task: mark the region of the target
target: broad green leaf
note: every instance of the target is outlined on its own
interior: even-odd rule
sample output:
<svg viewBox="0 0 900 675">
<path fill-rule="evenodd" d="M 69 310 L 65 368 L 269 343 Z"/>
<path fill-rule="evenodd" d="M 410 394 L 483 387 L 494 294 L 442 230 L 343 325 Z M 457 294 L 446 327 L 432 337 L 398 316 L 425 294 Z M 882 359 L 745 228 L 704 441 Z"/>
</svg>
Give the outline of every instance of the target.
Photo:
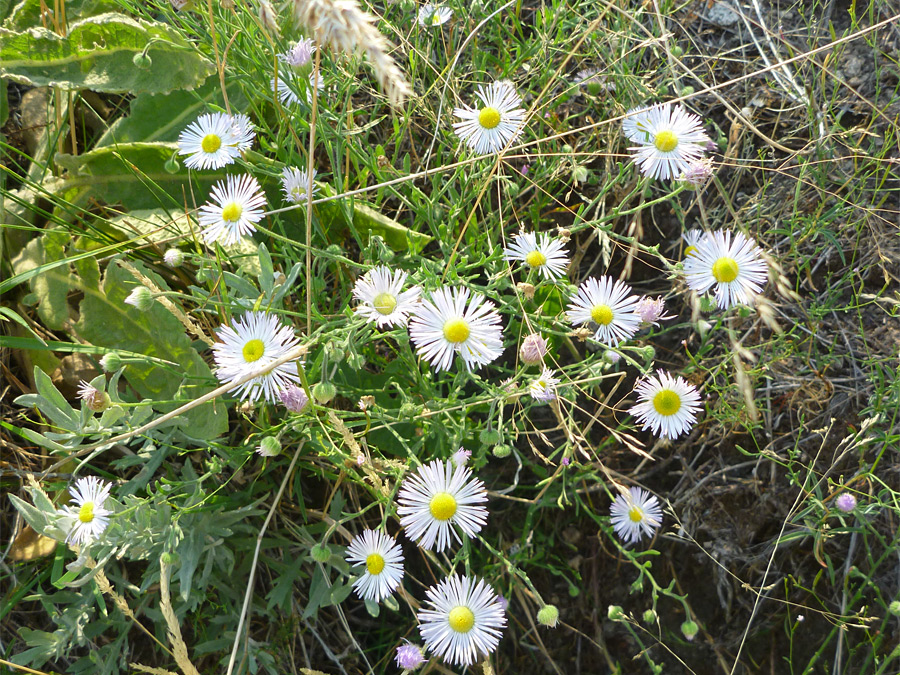
<svg viewBox="0 0 900 675">
<path fill-rule="evenodd" d="M 411 230 L 363 203 L 354 202 L 353 222 L 357 230 L 361 233 L 370 233 L 382 236 L 389 246 L 397 251 L 409 250 L 414 253 L 420 252 L 431 240 L 431 236 Z"/>
<path fill-rule="evenodd" d="M 212 72 L 212 64 L 172 28 L 164 24 L 131 18 L 114 12 L 72 22 L 65 38 L 46 28 L 32 27 L 21 33 L 0 27 L 0 74 L 22 83 L 37 86 L 56 86 L 68 89 L 85 89 L 113 93 L 163 93 L 178 89 L 191 89 L 200 85 Z M 152 41 L 148 54 L 152 62 L 145 68 L 136 67 L 132 59 Z"/>
<path fill-rule="evenodd" d="M 50 27 L 53 23 L 53 3 L 42 2 L 42 0 L 21 0 L 13 8 L 7 19 L 3 23 L 3 27 L 15 31 L 23 31 L 32 27 L 44 25 Z M 113 0 L 66 0 L 65 9 L 66 18 L 68 22 L 108 12 L 116 11 L 119 5 Z M 42 21 L 42 14 L 46 16 Z"/>
<path fill-rule="evenodd" d="M 163 207 L 169 210 L 171 220 L 184 211 L 185 199 L 191 200 L 191 194 L 201 203 L 205 201 L 215 181 L 225 179 L 225 171 L 195 172 L 190 176 L 183 166 L 173 174 L 167 171 L 164 165 L 177 150 L 176 143 L 130 143 L 99 148 L 80 155 L 57 154 L 56 163 L 69 172 L 65 181 L 58 188 L 63 191 L 76 187 L 81 189 L 81 195 L 74 201 L 81 203 L 91 199 L 99 199 L 108 204 L 122 204 L 130 211 Z"/>
<path fill-rule="evenodd" d="M 95 148 L 118 144 L 138 142 L 175 142 L 182 131 L 202 114 L 210 111 L 212 106 L 225 107 L 218 77 L 210 77 L 201 87 L 193 91 L 174 91 L 168 94 L 140 94 L 131 102 L 129 114 L 117 120 L 97 141 Z M 244 110 L 249 104 L 236 83 L 227 86 L 228 99 L 232 110 Z"/>
<path fill-rule="evenodd" d="M 78 428 L 79 413 L 73 409 L 54 385 L 49 375 L 42 371 L 39 367 L 35 367 L 33 372 L 37 394 L 26 394 L 18 397 L 14 400 L 18 405 L 35 406 L 57 426 L 67 431 L 72 431 Z"/>
<path fill-rule="evenodd" d="M 144 313 L 123 302 L 137 281 L 125 270 L 113 262 L 107 269 L 101 288 L 97 290 L 86 289 L 80 308 L 81 315 L 77 327 L 78 334 L 94 345 L 133 352 L 178 363 L 180 368 L 173 369 L 150 362 L 130 363 L 125 370 L 125 377 L 141 397 L 156 400 L 176 399 L 176 403 L 156 405 L 159 410 L 168 411 L 213 389 L 214 383 L 210 369 L 195 350 L 181 323 L 158 302 Z M 191 437 L 201 439 L 215 438 L 227 431 L 227 411 L 222 401 L 212 401 L 185 413 L 188 423 L 185 432 Z M 163 290 L 169 289 L 162 278 L 135 263 L 138 268 Z"/>
<path fill-rule="evenodd" d="M 68 317 L 67 295 L 69 290 L 68 273 L 64 267 L 57 267 L 30 278 L 30 288 L 38 297 L 37 311 L 45 325 L 52 330 L 62 330 Z M 63 244 L 70 238 L 62 231 L 49 231 L 39 238 L 32 239 L 20 252 L 12 262 L 14 272 L 18 275 L 31 271 L 45 264 L 64 260 Z"/>
</svg>

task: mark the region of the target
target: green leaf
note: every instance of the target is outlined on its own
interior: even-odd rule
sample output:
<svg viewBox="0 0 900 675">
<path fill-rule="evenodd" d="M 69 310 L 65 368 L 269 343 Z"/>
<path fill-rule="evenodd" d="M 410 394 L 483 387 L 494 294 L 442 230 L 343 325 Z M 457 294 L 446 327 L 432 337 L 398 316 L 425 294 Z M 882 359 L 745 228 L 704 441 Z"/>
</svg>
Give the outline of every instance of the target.
<svg viewBox="0 0 900 675">
<path fill-rule="evenodd" d="M 109 13 L 73 22 L 65 38 L 46 28 L 34 27 L 20 33 L 0 27 L 0 74 L 22 83 L 37 86 L 56 86 L 69 89 L 88 89 L 100 92 L 119 93 L 163 93 L 178 89 L 191 89 L 200 85 L 212 72 L 212 64 L 172 28 L 162 23 L 133 19 L 117 13 Z M 132 59 L 149 45 L 151 64 L 144 68 L 137 67 Z"/>
<path fill-rule="evenodd" d="M 129 143 L 104 147 L 79 155 L 58 154 L 55 159 L 58 165 L 68 171 L 67 179 L 57 188 L 60 192 L 79 187 L 80 195 L 71 199 L 76 203 L 83 203 L 90 199 L 99 199 L 108 204 L 123 204 L 128 210 L 156 209 L 162 206 L 170 209 L 169 222 L 182 217 L 185 195 L 189 199 L 192 193 L 204 200 L 215 181 L 225 179 L 225 171 L 217 171 L 189 174 L 183 166 L 174 174 L 166 170 L 165 164 L 177 150 L 176 143 Z M 141 219 L 131 216 L 136 225 Z"/>
<path fill-rule="evenodd" d="M 157 410 L 168 411 L 213 389 L 211 370 L 195 350 L 181 323 L 158 302 L 144 313 L 123 302 L 137 281 L 125 270 L 113 262 L 107 270 L 100 290 L 86 289 L 80 308 L 81 316 L 77 326 L 77 333 L 94 345 L 158 357 L 178 363 L 179 369 L 163 367 L 149 361 L 127 364 L 125 376 L 140 396 L 157 401 L 175 398 L 176 403 L 156 404 Z M 197 407 L 185 414 L 187 421 L 186 433 L 193 438 L 211 440 L 227 431 L 227 411 L 221 401 L 213 401 Z M 169 290 L 161 277 L 134 263 L 136 267 L 163 290 Z"/>
<path fill-rule="evenodd" d="M 47 327 L 53 330 L 62 330 L 68 318 L 67 294 L 69 289 L 68 272 L 61 266 L 36 275 L 30 279 L 31 290 L 37 295 L 39 302 L 37 309 L 40 317 Z M 21 274 L 31 271 L 47 263 L 56 262 L 64 259 L 64 244 L 71 238 L 66 233 L 59 231 L 49 231 L 41 237 L 33 239 L 24 247 L 12 262 L 14 273 Z"/>
<path fill-rule="evenodd" d="M 31 27 L 42 25 L 42 14 L 47 13 L 47 25 L 52 24 L 52 3 L 49 4 L 40 0 L 21 0 L 12 10 L 8 17 L 3 23 L 3 27 L 15 31 L 23 31 Z M 118 9 L 117 3 L 113 0 L 66 0 L 65 13 L 68 22 L 112 11 Z"/>
<path fill-rule="evenodd" d="M 117 120 L 101 137 L 95 144 L 95 148 L 118 144 L 138 142 L 175 142 L 182 131 L 201 114 L 209 112 L 211 107 L 225 107 L 218 77 L 210 77 L 201 87 L 193 91 L 174 91 L 168 94 L 140 94 L 130 103 L 130 114 Z M 226 86 L 231 110 L 243 110 L 249 105 L 236 82 Z M 166 110 L 166 114 L 159 113 Z"/>
<path fill-rule="evenodd" d="M 56 425 L 62 429 L 72 431 L 78 428 L 79 413 L 72 408 L 54 385 L 49 375 L 48 375 L 36 365 L 33 372 L 37 394 L 27 394 L 17 397 L 14 402 L 19 405 L 30 406 L 35 406 Z"/>
</svg>

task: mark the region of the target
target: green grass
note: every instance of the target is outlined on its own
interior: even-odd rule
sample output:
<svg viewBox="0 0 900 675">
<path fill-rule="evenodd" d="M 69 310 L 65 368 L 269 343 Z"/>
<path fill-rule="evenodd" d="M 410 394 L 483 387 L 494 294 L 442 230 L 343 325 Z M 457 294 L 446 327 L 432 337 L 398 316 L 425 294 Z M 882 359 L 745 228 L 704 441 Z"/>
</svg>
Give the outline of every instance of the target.
<svg viewBox="0 0 900 675">
<path fill-rule="evenodd" d="M 176 651 L 180 639 L 199 673 L 398 672 L 392 657 L 404 638 L 421 644 L 415 616 L 427 589 L 453 570 L 482 577 L 509 602 L 508 625 L 491 662 L 495 672 L 894 673 L 898 667 L 898 504 L 900 248 L 898 41 L 891 3 L 791 5 L 722 28 L 706 21 L 707 3 L 512 2 L 472 33 L 501 3 L 452 3 L 454 20 L 437 30 L 419 28 L 410 2 L 372 7 L 416 95 L 392 110 L 365 60 L 322 50 L 314 155 L 322 203 L 270 214 L 240 248 L 207 248 L 184 220 L 208 199 L 211 171 L 186 176 L 167 147 L 132 144 L 171 141 L 200 113 L 228 109 L 247 113 L 258 128 L 254 148 L 229 169 L 257 176 L 272 210 L 282 209 L 281 168 L 306 165 L 313 122 L 308 106 L 282 107 L 270 91 L 278 54 L 301 36 L 283 7 L 281 38 L 263 32 L 254 5 L 199 2 L 194 11 L 118 0 L 119 12 L 167 24 L 219 68 L 203 87 L 162 101 L 105 92 L 51 98 L 44 123 L 18 101 L 23 88 L 6 84 L 13 115 L 3 128 L 3 347 L 3 488 L 25 502 L 3 501 L 4 532 L 30 523 L 54 537 L 48 513 L 65 503 L 73 474 L 110 479 L 119 510 L 86 568 L 67 570 L 77 555 L 62 543 L 29 549 L 23 534 L 3 548 L 0 658 L 39 673 L 81 673 L 190 671 Z M 187 353 L 212 362 L 208 345 L 218 327 L 254 307 L 276 312 L 306 344 L 305 383 L 333 382 L 336 398 L 295 416 L 274 405 L 247 406 L 226 395 L 196 410 L 188 425 L 163 424 L 109 449 L 100 441 L 147 423 L 219 385 L 203 367 L 183 373 Z M 354 280 L 379 263 L 403 269 L 428 292 L 444 284 L 466 286 L 494 301 L 504 323 L 503 357 L 470 375 L 459 363 L 440 375 L 417 357 L 405 329 L 377 330 L 352 313 Z M 488 524 L 478 537 L 439 555 L 418 548 L 400 530 L 395 500 L 402 478 L 420 463 L 449 456 L 462 446 L 490 493 Z M 699 192 L 641 178 L 630 160 L 620 120 L 633 107 L 677 99 L 699 114 L 714 143 L 715 178 Z M 755 306 L 710 312 L 683 284 L 681 234 L 696 227 L 742 231 L 758 240 L 771 267 L 765 291 Z M 671 318 L 621 346 L 617 365 L 565 320 L 567 300 L 586 277 L 622 277 L 640 294 L 665 297 Z M 472 158 L 452 132 L 452 108 L 473 102 L 475 86 L 495 79 L 512 80 L 530 117 L 522 138 L 500 157 Z M 662 367 L 702 388 L 704 406 L 695 428 L 672 443 L 642 433 L 628 414 L 637 377 Z M 379 605 L 357 599 L 343 551 L 353 535 L 383 526 L 402 543 L 406 559 L 403 589 Z M 503 249 L 520 229 L 569 236 L 569 275 L 554 285 L 503 261 Z M 642 485 L 664 503 L 663 526 L 653 540 L 625 547 L 610 526 L 609 507 L 618 486 Z M 537 372 L 516 359 L 523 336 L 539 331 L 550 341 L 549 362 L 563 382 L 559 405 L 537 405 L 524 393 Z M 126 351 L 125 372 L 106 378 L 121 417 L 79 411 L 74 387 L 99 375 L 99 359 L 107 350 Z M 120 302 L 137 278 L 122 261 L 153 282 L 184 318 L 158 304 L 143 317 Z M 55 151 L 88 157 L 105 133 L 113 152 L 76 186 Z M 179 638 L 173 638 L 160 582 L 168 573 Z M 278 437 L 283 455 L 265 460 L 253 451 L 265 437 Z M 537 624 L 544 603 L 558 606 L 561 623 L 553 629 Z M 188 259 L 175 270 L 163 266 L 162 253 L 174 244 Z M 853 514 L 835 510 L 840 491 L 857 496 Z M 29 151 L 25 133 L 40 122 L 48 134 Z M 579 72 L 597 69 L 594 80 L 578 83 Z"/>
</svg>

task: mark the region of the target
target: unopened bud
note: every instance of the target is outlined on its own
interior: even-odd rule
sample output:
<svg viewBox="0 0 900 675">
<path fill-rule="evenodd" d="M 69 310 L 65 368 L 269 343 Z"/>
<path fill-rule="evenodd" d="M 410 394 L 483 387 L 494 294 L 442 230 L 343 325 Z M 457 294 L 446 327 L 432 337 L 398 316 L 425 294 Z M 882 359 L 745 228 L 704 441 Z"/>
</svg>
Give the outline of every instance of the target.
<svg viewBox="0 0 900 675">
<path fill-rule="evenodd" d="M 525 337 L 520 348 L 519 354 L 523 363 L 527 365 L 535 365 L 541 363 L 548 350 L 546 340 L 539 334 L 535 333 Z"/>
<path fill-rule="evenodd" d="M 175 268 L 180 266 L 184 263 L 185 257 L 184 253 L 180 250 L 176 248 L 172 248 L 165 251 L 163 259 L 165 264 L 171 268 Z"/>
<path fill-rule="evenodd" d="M 501 438 L 500 432 L 494 429 L 485 429 L 480 432 L 479 439 L 482 444 L 486 446 L 493 446 L 500 442 Z"/>
<path fill-rule="evenodd" d="M 273 457 L 279 455 L 282 449 L 281 443 L 274 437 L 264 437 L 256 450 L 257 453 L 264 457 Z"/>
<path fill-rule="evenodd" d="M 519 292 L 523 294 L 526 299 L 531 300 L 534 298 L 535 291 L 535 287 L 531 284 L 524 282 L 519 282 L 516 287 Z"/>
<path fill-rule="evenodd" d="M 142 70 L 148 70 L 152 65 L 152 59 L 147 53 L 143 52 L 139 52 L 133 55 L 133 64 L 138 68 Z"/>
<path fill-rule="evenodd" d="M 146 312 L 153 306 L 154 300 L 153 296 L 150 290 L 144 286 L 136 286 L 125 299 L 124 302 L 135 307 L 142 312 Z"/>
<path fill-rule="evenodd" d="M 331 549 L 325 544 L 317 543 L 312 547 L 311 552 L 313 558 L 316 562 L 323 563 L 328 562 L 331 557 Z"/>
<path fill-rule="evenodd" d="M 495 446 L 492 451 L 493 456 L 500 459 L 508 457 L 511 453 L 511 447 L 505 444 L 501 444 Z"/>
<path fill-rule="evenodd" d="M 559 616 L 559 609 L 554 605 L 546 605 L 540 609 L 537 615 L 538 622 L 542 625 L 553 628 L 558 624 Z"/>
<path fill-rule="evenodd" d="M 330 382 L 324 381 L 316 384 L 313 388 L 313 396 L 316 402 L 321 405 L 324 405 L 333 400 L 336 394 L 336 388 L 334 384 Z"/>
<path fill-rule="evenodd" d="M 121 358 L 116 352 L 107 352 L 100 360 L 101 367 L 105 372 L 110 373 L 118 371 L 122 367 L 123 363 Z"/>
<path fill-rule="evenodd" d="M 697 634 L 699 630 L 698 625 L 692 620 L 687 620 L 681 624 L 681 631 L 684 636 L 688 641 L 692 641 Z"/>
<path fill-rule="evenodd" d="M 617 605 L 609 605 L 607 615 L 610 620 L 615 621 L 620 621 L 624 619 L 624 613 L 622 607 Z"/>
<path fill-rule="evenodd" d="M 644 612 L 642 617 L 644 622 L 648 624 L 655 623 L 658 617 L 656 611 L 652 609 L 649 609 Z"/>
</svg>

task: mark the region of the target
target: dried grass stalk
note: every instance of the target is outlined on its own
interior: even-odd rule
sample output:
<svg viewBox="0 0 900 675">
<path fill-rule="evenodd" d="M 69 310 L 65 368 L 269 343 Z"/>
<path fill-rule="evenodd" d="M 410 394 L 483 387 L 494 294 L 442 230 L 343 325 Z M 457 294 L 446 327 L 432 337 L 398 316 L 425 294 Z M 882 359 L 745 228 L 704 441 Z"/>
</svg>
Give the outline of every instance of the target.
<svg viewBox="0 0 900 675">
<path fill-rule="evenodd" d="M 362 10 L 356 0 L 293 0 L 294 16 L 295 21 L 304 25 L 315 34 L 319 42 L 335 50 L 350 54 L 365 54 L 371 63 L 381 87 L 392 106 L 400 106 L 412 90 L 403 73 L 389 53 L 391 45 L 373 25 L 375 18 Z"/>
<path fill-rule="evenodd" d="M 161 559 L 160 584 L 160 608 L 166 623 L 168 631 L 168 637 L 173 650 L 173 655 L 178 666 L 185 675 L 201 675 L 189 659 L 187 647 L 183 639 L 179 623 L 171 603 L 169 583 L 171 571 L 171 565 Z"/>
</svg>

